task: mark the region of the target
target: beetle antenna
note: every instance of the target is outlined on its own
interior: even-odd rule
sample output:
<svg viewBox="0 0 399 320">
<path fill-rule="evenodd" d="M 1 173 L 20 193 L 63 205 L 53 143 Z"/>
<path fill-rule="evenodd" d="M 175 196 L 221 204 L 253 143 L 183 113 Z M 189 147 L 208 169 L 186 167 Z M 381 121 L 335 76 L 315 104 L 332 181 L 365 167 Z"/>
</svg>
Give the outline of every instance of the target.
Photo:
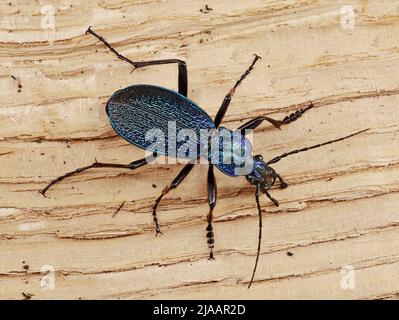
<svg viewBox="0 0 399 320">
<path fill-rule="evenodd" d="M 250 282 L 248 286 L 248 290 L 251 287 L 256 271 L 258 263 L 260 252 L 261 245 L 262 231 L 262 217 L 260 204 L 259 200 L 260 192 L 260 186 L 259 183 L 256 187 L 256 189 L 255 196 L 257 205 L 259 221 L 259 228 L 258 241 L 258 245 L 256 259 L 252 275 Z"/>
<path fill-rule="evenodd" d="M 347 136 L 332 140 L 326 142 L 311 146 L 291 151 L 274 158 L 266 163 L 269 165 L 275 163 L 288 156 L 294 154 L 302 152 L 321 147 L 322 146 L 330 144 L 344 140 L 359 134 L 367 131 L 371 129 L 369 128 L 354 133 Z"/>
</svg>

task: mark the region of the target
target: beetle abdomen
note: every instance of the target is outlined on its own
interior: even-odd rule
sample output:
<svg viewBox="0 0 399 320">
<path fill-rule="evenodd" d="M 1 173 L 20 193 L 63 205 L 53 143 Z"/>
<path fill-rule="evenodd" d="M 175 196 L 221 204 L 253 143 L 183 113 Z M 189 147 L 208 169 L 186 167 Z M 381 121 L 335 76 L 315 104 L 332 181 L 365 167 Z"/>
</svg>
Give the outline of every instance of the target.
<svg viewBox="0 0 399 320">
<path fill-rule="evenodd" d="M 118 91 L 113 94 L 107 103 L 106 110 L 112 127 L 120 136 L 129 142 L 141 148 L 152 152 L 156 151 L 160 154 L 173 157 L 193 159 L 197 157 L 200 147 L 199 141 L 200 137 L 200 131 L 210 129 L 215 127 L 213 121 L 207 113 L 192 101 L 176 92 L 165 88 L 149 85 L 134 85 Z M 179 152 L 183 145 L 188 148 L 197 149 L 197 154 Z M 187 141 L 182 138 L 186 134 L 197 134 L 197 141 L 192 137 Z M 160 148 L 163 143 L 164 149 Z"/>
</svg>

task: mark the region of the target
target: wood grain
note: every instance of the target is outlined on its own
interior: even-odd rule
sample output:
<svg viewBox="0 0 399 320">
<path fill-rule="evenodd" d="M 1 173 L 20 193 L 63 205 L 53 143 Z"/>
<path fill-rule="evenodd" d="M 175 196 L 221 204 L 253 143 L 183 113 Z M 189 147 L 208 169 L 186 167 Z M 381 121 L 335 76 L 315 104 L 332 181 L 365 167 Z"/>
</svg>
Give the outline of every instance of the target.
<svg viewBox="0 0 399 320">
<path fill-rule="evenodd" d="M 50 23 L 39 2 L 20 0 L 1 3 L 0 46 L 0 298 L 21 299 L 28 293 L 35 299 L 205 298 L 260 299 L 326 298 L 345 299 L 399 299 L 399 159 L 398 130 L 399 58 L 399 4 L 395 1 L 349 1 L 355 11 L 354 30 L 343 27 L 341 9 L 348 1 L 285 0 L 281 1 L 108 1 L 48 1 L 54 10 L 54 29 L 45 29 Z M 135 60 L 178 58 L 187 61 L 189 72 L 189 97 L 214 116 L 224 96 L 249 64 L 255 52 L 263 58 L 237 91 L 223 125 L 233 129 L 245 120 L 262 114 L 280 118 L 312 101 L 316 106 L 302 118 L 279 131 L 264 124 L 254 134 L 254 150 L 268 159 L 289 150 L 340 137 L 367 128 L 371 130 L 347 141 L 290 157 L 274 166 L 290 185 L 286 190 L 273 189 L 272 193 L 281 203 L 277 209 L 266 198 L 262 199 L 264 222 L 261 256 L 255 282 L 250 290 L 246 289 L 255 259 L 258 223 L 253 189 L 244 179 L 227 177 L 217 171 L 218 199 L 215 214 L 216 259 L 209 262 L 205 234 L 207 206 L 206 195 L 206 166 L 198 166 L 180 188 L 170 193 L 160 205 L 159 218 L 164 234 L 155 239 L 151 213 L 154 200 L 183 165 L 152 165 L 136 171 L 97 169 L 66 180 L 49 191 L 48 200 L 38 193 L 51 179 L 94 160 L 127 163 L 143 156 L 143 151 L 133 147 L 115 134 L 109 125 L 104 109 L 108 97 L 116 90 L 135 83 L 150 83 L 177 89 L 176 66 L 148 67 L 131 72 L 130 66 L 119 60 L 84 30 L 90 25 L 113 44 L 118 51 Z M 345 290 L 341 285 L 345 265 L 354 267 L 355 287 Z M 47 267 L 54 268 L 55 288 L 45 290 L 41 284 Z M 114 218 L 112 214 L 124 200 L 126 205 Z M 207 3 L 212 10 L 204 10 Z"/>
</svg>

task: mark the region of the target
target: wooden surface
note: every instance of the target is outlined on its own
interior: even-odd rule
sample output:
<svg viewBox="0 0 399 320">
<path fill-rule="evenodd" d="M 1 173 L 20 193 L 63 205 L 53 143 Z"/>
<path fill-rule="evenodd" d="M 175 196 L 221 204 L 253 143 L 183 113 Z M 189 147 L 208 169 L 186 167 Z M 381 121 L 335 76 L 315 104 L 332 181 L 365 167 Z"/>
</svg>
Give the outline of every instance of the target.
<svg viewBox="0 0 399 320">
<path fill-rule="evenodd" d="M 58 299 L 207 298 L 261 299 L 324 298 L 354 299 L 399 298 L 399 162 L 398 137 L 399 51 L 399 3 L 395 1 L 350 1 L 355 13 L 355 29 L 348 28 L 340 9 L 349 1 L 220 1 L 208 2 L 191 0 L 161 1 L 49 1 L 55 12 L 53 25 L 50 11 L 37 1 L 1 2 L 0 55 L 0 298 Z M 180 169 L 181 165 L 153 165 L 134 171 L 97 169 L 66 180 L 49 191 L 48 200 L 38 193 L 51 179 L 77 167 L 100 161 L 127 163 L 143 156 L 143 151 L 131 146 L 112 131 L 104 110 L 105 103 L 113 92 L 134 83 L 150 83 L 177 89 L 176 66 L 147 67 L 130 74 L 131 68 L 113 55 L 94 38 L 83 33 L 90 24 L 122 53 L 135 60 L 178 58 L 187 61 L 189 73 L 189 97 L 214 116 L 224 96 L 257 53 L 263 58 L 237 91 L 225 119 L 225 126 L 235 129 L 244 120 L 261 114 L 280 118 L 312 101 L 316 106 L 302 118 L 279 131 L 266 124 L 261 126 L 254 136 L 255 151 L 268 159 L 289 150 L 333 139 L 366 128 L 371 130 L 347 141 L 290 157 L 274 166 L 290 186 L 285 190 L 273 189 L 272 193 L 280 202 L 279 209 L 262 197 L 264 225 L 260 263 L 253 288 L 246 290 L 256 254 L 258 222 L 253 188 L 242 178 L 230 178 L 216 171 L 219 198 L 215 212 L 216 260 L 209 262 L 205 234 L 207 206 L 206 195 L 206 166 L 198 166 L 180 188 L 170 193 L 161 204 L 158 215 L 164 234 L 155 239 L 151 213 L 154 200 Z M 354 268 L 354 286 L 342 286 L 344 268 Z M 44 289 L 41 281 L 54 268 L 54 289 Z M 126 199 L 126 206 L 113 218 L 112 213 Z"/>
</svg>

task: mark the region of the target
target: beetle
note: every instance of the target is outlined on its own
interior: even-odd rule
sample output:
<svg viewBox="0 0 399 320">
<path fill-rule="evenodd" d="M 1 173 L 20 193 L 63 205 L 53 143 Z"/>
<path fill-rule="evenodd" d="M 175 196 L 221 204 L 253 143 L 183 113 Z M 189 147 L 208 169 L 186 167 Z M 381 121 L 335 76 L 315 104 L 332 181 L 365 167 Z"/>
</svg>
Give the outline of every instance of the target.
<svg viewBox="0 0 399 320">
<path fill-rule="evenodd" d="M 211 141 L 207 140 L 207 146 L 216 145 L 218 150 L 220 133 L 234 134 L 231 130 L 220 126 L 236 90 L 253 69 L 256 63 L 261 57 L 255 54 L 252 63 L 226 95 L 216 115 L 213 119 L 201 108 L 187 97 L 188 86 L 187 67 L 184 61 L 177 59 L 171 59 L 136 62 L 129 59 L 120 54 L 101 36 L 89 27 L 86 32 L 94 36 L 100 41 L 114 54 L 120 59 L 130 64 L 135 69 L 147 66 L 169 64 L 178 64 L 178 92 L 158 86 L 143 84 L 133 85 L 116 92 L 111 96 L 106 105 L 106 111 L 111 125 L 117 134 L 130 143 L 148 151 L 152 151 L 151 155 L 127 164 L 105 163 L 96 161 L 92 164 L 67 173 L 51 181 L 40 193 L 44 196 L 50 187 L 66 178 L 92 168 L 121 168 L 133 170 L 152 162 L 153 158 L 160 155 L 178 157 L 169 153 L 169 147 L 162 151 L 155 150 L 145 135 L 150 129 L 157 128 L 164 132 L 168 129 L 167 124 L 171 121 L 175 121 L 177 130 L 190 129 L 197 133 L 201 130 L 216 131 L 216 136 Z M 347 139 L 368 130 L 365 129 L 340 138 L 288 152 L 267 161 L 260 155 L 248 155 L 251 162 L 251 169 L 244 174 L 237 173 L 238 164 L 221 162 L 219 156 L 214 164 L 211 160 L 208 165 L 207 183 L 209 211 L 207 217 L 206 237 L 209 250 L 209 259 L 213 259 L 214 235 L 212 223 L 213 217 L 213 211 L 216 205 L 217 193 L 214 166 L 227 175 L 235 177 L 244 175 L 249 183 L 255 186 L 255 199 L 257 207 L 259 224 L 258 243 L 256 258 L 248 288 L 253 282 L 259 258 L 262 235 L 262 219 L 261 208 L 259 199 L 261 194 L 265 194 L 275 205 L 279 206 L 278 201 L 272 197 L 269 191 L 278 179 L 280 188 L 287 188 L 287 184 L 283 179 L 270 165 L 275 163 L 290 155 L 316 148 Z M 240 140 L 244 143 L 236 150 L 230 150 L 233 156 L 237 153 L 241 155 L 243 151 L 248 151 L 251 146 L 245 135 L 246 130 L 253 130 L 266 120 L 279 130 L 282 125 L 286 125 L 298 119 L 307 111 L 314 107 L 311 102 L 306 108 L 300 109 L 292 113 L 281 120 L 276 120 L 267 116 L 258 116 L 242 124 L 235 132 L 239 133 Z M 162 198 L 172 190 L 177 188 L 190 173 L 199 157 L 204 156 L 204 153 L 181 157 L 191 160 L 187 163 L 169 185 L 164 188 L 153 206 L 152 213 L 156 234 L 162 233 L 157 216 L 157 208 Z M 198 143 L 194 147 L 200 152 L 204 146 Z M 168 144 L 169 140 L 165 139 L 163 143 Z M 211 159 L 208 152 L 207 160 Z"/>
</svg>

